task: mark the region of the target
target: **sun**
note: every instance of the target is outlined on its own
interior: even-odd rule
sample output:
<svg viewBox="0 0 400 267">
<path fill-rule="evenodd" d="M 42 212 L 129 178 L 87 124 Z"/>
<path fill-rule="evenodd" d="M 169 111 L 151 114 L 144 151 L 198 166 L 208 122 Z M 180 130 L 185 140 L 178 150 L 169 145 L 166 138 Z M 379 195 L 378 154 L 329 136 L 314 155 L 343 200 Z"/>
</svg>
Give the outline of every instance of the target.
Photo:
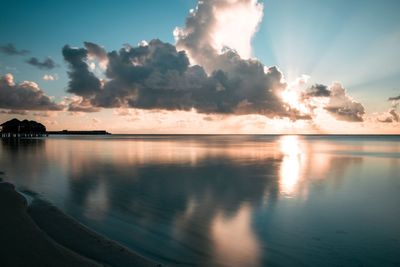
<svg viewBox="0 0 400 267">
<path fill-rule="evenodd" d="M 297 78 L 291 82 L 289 82 L 287 87 L 281 92 L 280 96 L 283 102 L 287 104 L 291 109 L 294 109 L 304 114 L 309 114 L 310 112 L 308 105 L 302 97 L 303 93 L 304 93 L 306 84 L 310 77 L 311 76 L 305 75 L 301 75 L 301 76 Z"/>
<path fill-rule="evenodd" d="M 306 103 L 304 103 L 301 99 L 301 95 L 300 91 L 294 88 L 286 88 L 281 94 L 282 101 L 287 104 L 290 108 L 290 109 L 294 109 L 302 113 L 303 114 L 309 114 L 310 110 L 307 107 Z"/>
<path fill-rule="evenodd" d="M 301 104 L 299 100 L 299 96 L 297 91 L 291 89 L 287 89 L 283 91 L 281 95 L 283 101 L 289 105 L 290 107 L 298 109 L 300 108 Z"/>
</svg>

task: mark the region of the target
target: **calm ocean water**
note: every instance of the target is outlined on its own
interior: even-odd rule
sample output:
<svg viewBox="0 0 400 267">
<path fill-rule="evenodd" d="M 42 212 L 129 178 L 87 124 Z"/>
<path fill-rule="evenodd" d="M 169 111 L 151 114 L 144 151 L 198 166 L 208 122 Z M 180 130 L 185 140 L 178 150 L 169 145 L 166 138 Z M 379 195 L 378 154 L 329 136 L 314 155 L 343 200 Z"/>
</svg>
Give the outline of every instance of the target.
<svg viewBox="0 0 400 267">
<path fill-rule="evenodd" d="M 65 212 L 86 225 L 148 257 L 172 266 L 400 266 L 400 137 L 316 136 L 113 136 L 92 137 L 52 137 L 41 139 L 10 141 L 2 140 L 0 147 L 0 171 L 4 172 L 2 178 L 24 188 L 38 192 Z"/>
</svg>

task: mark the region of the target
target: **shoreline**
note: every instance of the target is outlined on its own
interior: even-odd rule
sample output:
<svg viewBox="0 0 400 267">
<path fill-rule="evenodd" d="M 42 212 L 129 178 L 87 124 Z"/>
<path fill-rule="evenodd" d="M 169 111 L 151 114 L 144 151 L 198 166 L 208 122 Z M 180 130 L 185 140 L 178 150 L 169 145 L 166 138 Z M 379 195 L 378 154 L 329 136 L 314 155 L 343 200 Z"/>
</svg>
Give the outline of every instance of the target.
<svg viewBox="0 0 400 267">
<path fill-rule="evenodd" d="M 162 266 L 149 260 L 114 241 L 107 238 L 85 226 L 66 214 L 50 203 L 36 196 L 30 192 L 18 192 L 13 184 L 0 181 L 0 213 L 2 218 L 0 222 L 0 266 L 87 266 L 91 267 L 106 266 L 144 266 Z M 29 204 L 24 195 L 28 195 L 32 199 Z"/>
</svg>

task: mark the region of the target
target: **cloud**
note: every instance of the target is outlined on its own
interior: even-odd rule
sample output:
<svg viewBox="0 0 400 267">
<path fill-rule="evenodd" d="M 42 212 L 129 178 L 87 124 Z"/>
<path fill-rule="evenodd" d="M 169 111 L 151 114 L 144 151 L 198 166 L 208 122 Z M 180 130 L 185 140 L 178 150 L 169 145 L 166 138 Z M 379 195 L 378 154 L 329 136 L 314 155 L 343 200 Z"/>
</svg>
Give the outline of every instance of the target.
<svg viewBox="0 0 400 267">
<path fill-rule="evenodd" d="M 87 62 L 88 50 L 84 48 L 73 48 L 67 45 L 63 47 L 62 52 L 64 58 L 69 64 L 70 71 L 68 73 L 70 80 L 68 86 L 68 92 L 73 93 L 80 96 L 86 97 L 90 97 L 95 95 L 100 92 L 101 88 L 101 83 L 99 79 L 90 71 Z"/>
<path fill-rule="evenodd" d="M 397 113 L 395 109 L 391 109 L 389 112 L 390 115 L 392 115 L 392 120 L 396 122 L 399 122 L 400 120 L 399 114 Z"/>
<path fill-rule="evenodd" d="M 68 106 L 68 111 L 74 112 L 78 112 L 91 113 L 97 112 L 101 110 L 101 108 L 96 107 L 92 106 L 89 100 L 78 96 L 73 96 L 71 97 L 66 97 L 65 99 Z"/>
<path fill-rule="evenodd" d="M 56 111 L 42 111 L 38 112 L 34 112 L 32 115 L 39 117 L 56 117 L 58 116 L 58 112 Z"/>
<path fill-rule="evenodd" d="M 137 114 L 136 110 L 132 109 L 124 108 L 119 108 L 113 111 L 115 112 L 112 114 L 119 116 L 132 116 L 137 115 Z"/>
<path fill-rule="evenodd" d="M 88 54 L 88 57 L 91 58 L 99 60 L 100 64 L 100 65 L 104 70 L 107 66 L 108 62 L 108 58 L 106 50 L 102 47 L 94 43 L 90 42 L 84 42 L 84 45 L 87 50 Z"/>
<path fill-rule="evenodd" d="M 331 91 L 328 88 L 328 86 L 321 84 L 315 84 L 308 89 L 306 93 L 305 92 L 306 97 L 328 97 L 331 95 Z"/>
<path fill-rule="evenodd" d="M 393 121 L 398 122 L 400 121 L 400 117 L 398 113 L 397 113 L 395 109 L 393 109 L 389 111 L 390 115 L 392 115 L 392 117 Z"/>
<path fill-rule="evenodd" d="M 47 74 L 43 75 L 42 79 L 46 81 L 53 81 L 58 80 L 58 75 L 56 74 L 52 75 L 50 74 Z"/>
<path fill-rule="evenodd" d="M 391 106 L 393 107 L 386 112 L 377 115 L 376 119 L 378 122 L 387 123 L 393 123 L 400 122 L 400 116 L 398 112 L 397 111 L 399 105 L 400 97 L 400 96 L 396 96 L 398 97 L 390 97 L 389 96 L 388 101 L 392 101 Z"/>
<path fill-rule="evenodd" d="M 0 53 L 6 54 L 9 55 L 25 55 L 29 53 L 31 51 L 23 49 L 19 50 L 16 48 L 14 44 L 9 43 L 1 46 L 0 47 Z"/>
<path fill-rule="evenodd" d="M 383 114 L 382 118 L 378 118 L 379 123 L 380 122 L 387 123 L 400 122 L 400 116 L 396 111 L 395 109 L 391 109 L 385 114 Z"/>
<path fill-rule="evenodd" d="M 72 48 L 65 46 L 63 50 L 65 59 L 70 63 L 70 79 L 68 91 L 89 100 L 93 106 L 109 108 L 118 107 L 127 107 L 145 109 L 188 110 L 194 108 L 201 113 L 246 114 L 256 113 L 271 117 L 290 116 L 296 118 L 302 117 L 295 111 L 291 110 L 282 102 L 277 93 L 286 87 L 282 73 L 275 67 L 267 68 L 257 60 L 243 60 L 232 49 L 218 56 L 222 61 L 231 62 L 229 68 L 217 70 L 208 75 L 202 67 L 197 65 L 191 66 L 185 51 L 177 51 L 176 46 L 157 40 L 152 40 L 148 44 L 135 47 L 127 47 L 108 53 L 108 65 L 105 73 L 107 80 L 102 82 L 91 72 L 87 62 L 89 51 L 84 48 Z"/>
<path fill-rule="evenodd" d="M 40 60 L 35 57 L 31 57 L 30 59 L 26 61 L 27 63 L 40 69 L 45 69 L 49 70 L 54 68 L 58 66 L 57 65 L 51 58 L 47 58 L 41 62 Z"/>
<path fill-rule="evenodd" d="M 21 115 L 27 115 L 27 111 L 23 110 L 0 110 L 1 115 L 2 114 L 6 114 Z"/>
<path fill-rule="evenodd" d="M 389 97 L 388 99 L 389 101 L 393 101 L 400 100 L 400 94 L 399 96 L 393 97 Z"/>
<path fill-rule="evenodd" d="M 272 118 L 288 118 L 292 121 L 300 119 L 312 119 L 316 109 L 313 102 L 317 99 L 324 98 L 322 109 L 327 111 L 337 119 L 347 121 L 362 121 L 365 112 L 362 104 L 352 99 L 341 85 L 336 83 L 329 87 L 317 83 L 305 92 L 303 88 L 309 77 L 303 76 L 295 82 L 296 86 L 291 83 L 287 84 L 281 71 L 276 66 L 268 67 L 256 59 L 251 57 L 251 41 L 258 28 L 263 15 L 263 5 L 256 0 L 209 0 L 198 2 L 197 8 L 191 11 L 184 27 L 175 29 L 174 33 L 176 45 L 163 42 L 157 39 L 141 43 L 135 47 L 126 45 L 118 51 L 108 52 L 98 44 L 85 42 L 83 48 L 74 48 L 67 45 L 63 48 L 64 59 L 69 63 L 69 83 L 67 91 L 81 97 L 86 107 L 103 108 L 132 108 L 150 110 L 178 110 L 189 111 L 194 109 L 199 113 L 209 114 L 236 115 L 257 114 Z M 99 72 L 92 60 L 105 61 L 103 72 Z M 290 102 L 284 96 L 284 92 L 289 91 Z"/>
<path fill-rule="evenodd" d="M 338 119 L 340 120 L 358 122 L 363 121 L 363 116 L 365 112 L 364 106 L 361 103 L 357 102 L 347 95 L 346 90 L 340 83 L 334 83 L 329 87 L 330 92 L 329 101 L 325 108 L 327 110 L 332 114 Z"/>
<path fill-rule="evenodd" d="M 209 72 L 222 67 L 215 64 L 215 58 L 227 48 L 234 50 L 241 58 L 246 59 L 251 58 L 251 41 L 253 36 L 256 32 L 263 16 L 263 5 L 256 0 L 232 0 L 228 1 L 218 0 L 209 0 L 207 1 L 199 1 L 195 9 L 191 11 L 186 20 L 185 27 L 175 29 L 174 34 L 177 44 L 178 50 L 185 50 L 188 54 L 192 62 L 202 66 Z"/>
<path fill-rule="evenodd" d="M 45 120 L 45 124 L 51 125 L 55 126 L 59 124 L 58 121 L 54 120 Z"/>
<path fill-rule="evenodd" d="M 326 110 L 338 120 L 346 121 L 351 122 L 359 122 L 363 121 L 363 115 L 365 114 L 365 110 L 364 106 L 360 103 L 352 99 L 347 93 L 345 89 L 340 83 L 336 82 L 329 86 L 321 84 L 316 84 L 303 91 L 301 94 L 300 100 L 303 101 L 304 105 L 312 112 L 316 109 L 321 108 Z"/>
<path fill-rule="evenodd" d="M 52 101 L 50 97 L 45 94 L 39 87 L 36 83 L 30 81 L 26 81 L 16 84 L 11 74 L 7 74 L 3 76 L 0 76 L 0 108 L 4 109 L 19 110 L 62 110 L 63 106 Z"/>
</svg>

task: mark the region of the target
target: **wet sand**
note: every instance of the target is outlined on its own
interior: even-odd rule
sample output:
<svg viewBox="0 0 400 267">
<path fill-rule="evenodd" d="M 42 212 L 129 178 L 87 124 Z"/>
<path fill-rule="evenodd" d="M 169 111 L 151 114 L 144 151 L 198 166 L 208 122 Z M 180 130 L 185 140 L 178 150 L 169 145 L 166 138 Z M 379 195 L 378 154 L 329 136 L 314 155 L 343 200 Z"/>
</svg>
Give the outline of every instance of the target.
<svg viewBox="0 0 400 267">
<path fill-rule="evenodd" d="M 49 203 L 39 198 L 35 198 L 29 206 L 25 198 L 15 190 L 14 186 L 10 183 L 0 182 L 0 266 L 6 267 L 11 266 L 84 266 L 92 267 L 103 266 L 159 266 L 117 243 L 108 239 L 89 229 L 65 214 Z"/>
</svg>

